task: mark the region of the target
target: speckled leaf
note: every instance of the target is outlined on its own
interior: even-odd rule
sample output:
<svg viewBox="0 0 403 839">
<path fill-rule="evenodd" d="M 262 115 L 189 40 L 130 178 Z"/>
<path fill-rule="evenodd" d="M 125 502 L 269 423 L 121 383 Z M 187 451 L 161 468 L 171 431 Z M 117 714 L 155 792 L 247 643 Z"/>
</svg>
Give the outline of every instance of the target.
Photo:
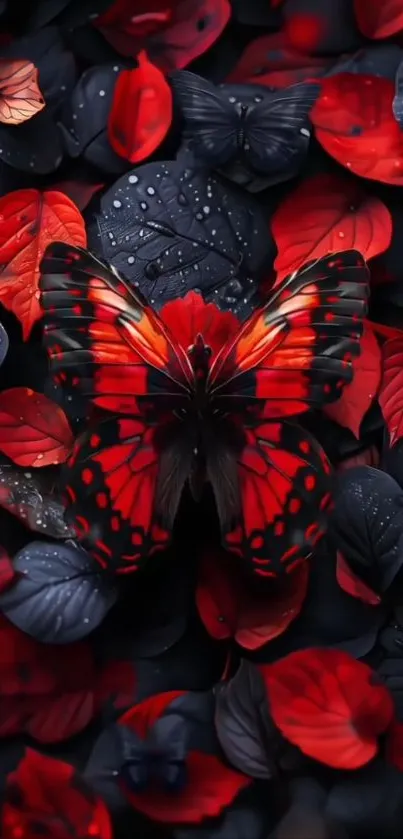
<svg viewBox="0 0 403 839">
<path fill-rule="evenodd" d="M 9 590 L 0 595 L 0 609 L 13 624 L 36 639 L 44 643 L 63 644 L 70 643 L 86 636 L 99 625 L 116 600 L 116 591 L 102 575 L 95 570 L 93 560 L 72 542 L 57 543 L 33 541 L 17 553 L 13 563 L 15 570 L 22 575 L 17 583 Z"/>
<path fill-rule="evenodd" d="M 24 172 L 39 174 L 48 174 L 54 172 L 61 163 L 63 156 L 60 134 L 50 112 L 45 108 L 42 112 L 21 125 L 13 126 L 0 125 L 0 159 L 8 165 Z M 43 137 L 47 137 L 44 143 Z"/>
<path fill-rule="evenodd" d="M 263 271 L 271 249 L 271 241 L 268 226 L 255 199 L 202 171 L 193 171 L 180 161 L 148 163 L 122 176 L 101 198 L 101 213 L 88 229 L 88 247 L 113 264 L 158 307 L 169 299 L 186 294 L 191 289 L 198 288 L 207 299 L 211 299 L 239 315 L 247 314 L 257 291 L 256 278 Z"/>
<path fill-rule="evenodd" d="M 46 485 L 43 472 L 34 474 L 28 471 L 24 471 L 8 464 L 0 464 L 0 506 L 18 518 L 30 529 L 36 532 L 42 533 L 51 538 L 64 539 L 74 536 L 74 530 L 68 527 L 64 520 L 64 508 L 58 495 L 50 490 Z"/>
</svg>

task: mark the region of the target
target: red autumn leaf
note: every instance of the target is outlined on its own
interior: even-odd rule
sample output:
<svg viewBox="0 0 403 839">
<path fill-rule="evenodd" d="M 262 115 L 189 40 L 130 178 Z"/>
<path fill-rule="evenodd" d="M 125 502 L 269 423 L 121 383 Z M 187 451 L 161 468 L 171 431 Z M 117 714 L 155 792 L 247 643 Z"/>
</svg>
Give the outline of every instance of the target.
<svg viewBox="0 0 403 839">
<path fill-rule="evenodd" d="M 317 58 L 299 52 L 291 47 L 283 31 L 259 37 L 247 45 L 238 62 L 227 79 L 229 83 L 251 83 L 281 88 L 310 79 L 320 77 L 326 72 L 331 62 L 326 58 Z"/>
<path fill-rule="evenodd" d="M 61 192 L 71 199 L 81 212 L 85 209 L 94 195 L 100 190 L 104 188 L 105 184 L 101 183 L 92 184 L 80 181 L 62 181 L 53 185 L 53 191 Z"/>
<path fill-rule="evenodd" d="M 186 755 L 186 766 L 187 778 L 185 787 L 173 795 L 162 788 L 153 786 L 137 793 L 124 787 L 124 792 L 131 804 L 138 810 L 155 821 L 180 824 L 185 823 L 193 824 L 201 822 L 205 818 L 218 816 L 226 807 L 230 805 L 239 792 L 251 783 L 251 779 L 227 766 L 216 756 L 192 750 Z M 186 695 L 186 691 L 170 691 L 165 693 L 155 695 L 134 706 L 119 719 L 118 723 L 134 731 L 142 740 L 146 739 L 155 723 L 165 714 L 174 701 Z"/>
<path fill-rule="evenodd" d="M 79 246 L 86 247 L 86 234 L 84 221 L 77 207 L 68 197 L 56 191 L 40 192 L 34 189 L 24 189 L 9 193 L 0 199 L 0 302 L 21 321 L 24 341 L 28 339 L 33 325 L 41 316 L 38 285 L 39 281 L 39 265 L 47 245 L 53 241 L 60 241 Z"/>
<path fill-rule="evenodd" d="M 20 60 L 10 60 L 2 58 L 0 62 L 0 122 L 10 125 L 18 125 L 30 119 L 38 113 L 46 106 L 38 85 L 38 70 L 30 61 Z"/>
<path fill-rule="evenodd" d="M 292 191 L 274 214 L 272 222 L 272 231 L 278 251 L 274 266 L 277 272 L 277 282 L 300 267 L 303 263 L 343 249 L 358 249 L 367 260 L 388 249 L 392 235 L 392 219 L 389 211 L 382 201 L 365 192 L 358 182 L 337 175 L 320 173 L 306 179 Z M 297 216 L 299 225 L 294 225 Z"/>
<path fill-rule="evenodd" d="M 384 344 L 382 348 L 383 369 L 381 385 L 378 398 L 385 422 L 389 432 L 390 438 L 390 445 L 393 446 L 403 435 L 403 336 L 387 340 Z"/>
<path fill-rule="evenodd" d="M 168 133 L 172 119 L 172 92 L 160 69 L 148 60 L 145 50 L 138 54 L 138 68 L 121 71 L 115 86 L 112 105 L 108 121 L 108 138 L 115 152 L 132 163 L 140 163 L 152 155 L 159 147 Z"/>
<path fill-rule="evenodd" d="M 231 11 L 229 0 L 137 0 L 133 9 L 133 0 L 116 0 L 107 10 L 92 21 L 116 51 L 125 56 L 136 57 L 139 51 L 145 48 L 153 61 L 165 72 L 183 68 L 201 55 L 215 43 L 230 19 Z"/>
<path fill-rule="evenodd" d="M 341 589 L 351 596 L 369 605 L 376 606 L 380 604 L 381 598 L 365 583 L 352 571 L 342 554 L 338 551 L 337 556 L 336 575 L 337 581 Z"/>
<path fill-rule="evenodd" d="M 272 664 L 259 666 L 268 692 L 271 713 L 275 723 L 285 738 L 310 757 L 336 769 L 358 769 L 374 758 L 378 749 L 378 738 L 387 728 L 393 718 L 394 710 L 393 699 L 385 686 L 376 683 L 373 671 L 364 663 L 356 660 L 343 651 L 325 648 L 321 649 L 306 649 L 295 652 Z"/>
<path fill-rule="evenodd" d="M 354 0 L 354 10 L 359 28 L 365 37 L 376 39 L 383 39 L 388 38 L 399 33 L 403 30 L 403 5 L 401 0 Z"/>
<path fill-rule="evenodd" d="M 66 416 L 61 408 L 45 396 L 26 387 L 18 387 L 3 391 L 0 395 L 0 450 L 17 464 L 24 467 L 43 467 L 63 463 L 68 456 L 73 444 L 73 436 Z"/>
<path fill-rule="evenodd" d="M 232 638 L 244 649 L 258 649 L 271 640 L 282 634 L 299 614 L 306 595 L 309 575 L 308 564 L 300 565 L 284 580 L 273 584 L 271 590 L 266 592 L 255 592 L 249 591 L 243 580 L 237 573 L 232 560 L 223 553 L 206 553 L 201 564 L 196 594 L 196 603 L 200 617 L 210 635 L 218 640 Z"/>
<path fill-rule="evenodd" d="M 350 171 L 362 177 L 394 185 L 403 185 L 403 135 L 393 115 L 392 104 L 395 93 L 394 83 L 386 78 L 368 75 L 343 73 L 323 79 L 321 92 L 311 112 L 310 117 L 315 129 L 317 139 L 327 153 Z"/>
<path fill-rule="evenodd" d="M 359 356 L 352 361 L 354 376 L 352 382 L 346 385 L 340 398 L 332 404 L 325 406 L 324 411 L 329 417 L 340 425 L 349 429 L 358 440 L 360 436 L 360 427 L 363 419 L 377 394 L 381 379 L 381 367 L 382 357 L 380 348 L 374 332 L 365 324 L 361 340 L 361 351 Z"/>
<path fill-rule="evenodd" d="M 205 341 L 215 355 L 227 341 L 239 330 L 240 322 L 231 312 L 223 312 L 213 303 L 206 303 L 201 295 L 191 290 L 185 297 L 170 301 L 162 307 L 160 315 L 166 325 L 173 333 L 176 339 L 182 346 L 187 347 L 193 343 L 196 335 L 202 333 Z"/>
<path fill-rule="evenodd" d="M 400 771 L 403 772 L 403 724 L 394 719 L 388 730 L 387 735 L 385 755 L 386 759 Z"/>
<path fill-rule="evenodd" d="M 46 836 L 53 839 L 112 839 L 112 826 L 109 814 L 103 801 L 95 795 L 71 765 L 64 762 L 41 754 L 31 749 L 27 749 L 16 770 L 7 777 L 5 797 L 1 815 L 1 839 L 34 839 Z"/>
</svg>

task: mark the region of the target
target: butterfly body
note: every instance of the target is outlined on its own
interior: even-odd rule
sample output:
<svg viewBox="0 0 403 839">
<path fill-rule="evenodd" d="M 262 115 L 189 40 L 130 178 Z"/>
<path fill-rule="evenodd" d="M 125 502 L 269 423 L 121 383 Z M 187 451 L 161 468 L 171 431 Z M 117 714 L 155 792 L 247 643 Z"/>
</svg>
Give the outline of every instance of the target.
<svg viewBox="0 0 403 839">
<path fill-rule="evenodd" d="M 63 386 L 74 404 L 92 404 L 103 416 L 77 442 L 66 469 L 66 500 L 69 518 L 83 544 L 103 567 L 123 572 L 135 570 L 155 551 L 167 546 L 185 485 L 199 498 L 205 482 L 212 487 L 225 546 L 245 559 L 257 575 L 269 578 L 289 570 L 309 556 L 325 529 L 331 489 L 329 464 L 317 443 L 294 421 L 298 415 L 338 397 L 344 384 L 352 379 L 352 359 L 357 355 L 368 293 L 368 273 L 361 255 L 351 250 L 311 263 L 284 281 L 271 300 L 242 324 L 193 293 L 166 305 L 160 315 L 111 268 L 84 251 L 57 243 L 49 247 L 42 264 L 42 303 L 44 310 L 44 337 L 55 381 Z"/>
</svg>

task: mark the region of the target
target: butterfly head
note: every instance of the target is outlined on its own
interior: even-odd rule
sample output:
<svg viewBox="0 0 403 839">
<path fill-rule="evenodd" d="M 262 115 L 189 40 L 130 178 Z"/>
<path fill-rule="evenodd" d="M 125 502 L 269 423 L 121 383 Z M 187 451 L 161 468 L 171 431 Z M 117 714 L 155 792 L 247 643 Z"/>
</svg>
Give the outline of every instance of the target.
<svg viewBox="0 0 403 839">
<path fill-rule="evenodd" d="M 188 349 L 188 354 L 194 371 L 196 382 L 203 385 L 206 383 L 209 371 L 212 352 L 212 348 L 206 344 L 203 337 L 200 333 L 196 336 L 195 342 Z"/>
</svg>

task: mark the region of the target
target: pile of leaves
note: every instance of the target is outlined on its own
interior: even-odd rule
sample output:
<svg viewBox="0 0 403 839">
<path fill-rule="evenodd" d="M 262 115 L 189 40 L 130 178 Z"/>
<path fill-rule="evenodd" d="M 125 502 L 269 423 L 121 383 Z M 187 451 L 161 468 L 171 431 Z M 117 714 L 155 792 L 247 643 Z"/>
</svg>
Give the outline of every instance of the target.
<svg viewBox="0 0 403 839">
<path fill-rule="evenodd" d="M 400 838 L 403 813 L 403 221 L 403 0 L 35 0 L 0 0 L 0 838 L 5 839 L 349 839 Z M 176 421 L 188 416 L 189 379 L 196 373 L 191 398 L 202 418 L 198 437 L 178 435 Z M 182 455 L 199 456 L 200 435 L 206 445 L 208 486 L 200 486 Z M 231 432 L 236 433 L 237 462 L 223 456 Z M 227 516 L 238 481 L 241 499 L 230 524 Z"/>
</svg>

